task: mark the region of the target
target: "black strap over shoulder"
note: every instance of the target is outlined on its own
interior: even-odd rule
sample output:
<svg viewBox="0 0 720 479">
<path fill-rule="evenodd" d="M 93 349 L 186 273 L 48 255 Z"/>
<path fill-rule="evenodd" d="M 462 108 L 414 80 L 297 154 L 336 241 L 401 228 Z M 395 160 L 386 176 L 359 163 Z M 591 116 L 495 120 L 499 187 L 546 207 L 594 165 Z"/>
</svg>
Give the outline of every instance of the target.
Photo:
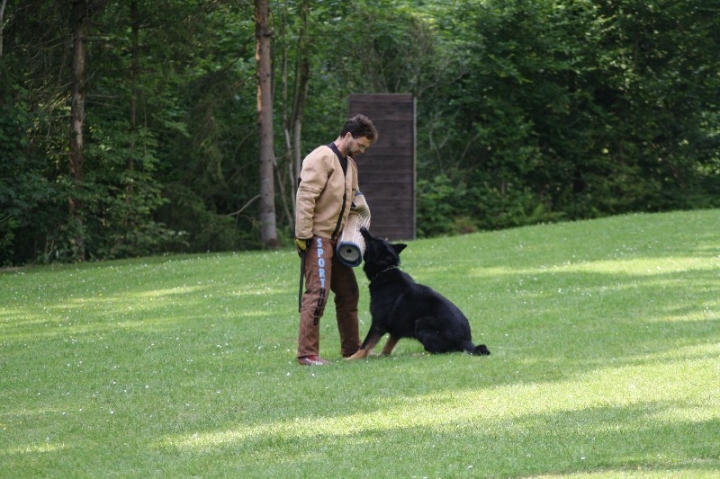
<svg viewBox="0 0 720 479">
<path fill-rule="evenodd" d="M 329 148 L 331 148 L 338 158 L 342 167 L 344 174 L 347 174 L 347 166 L 348 162 L 346 157 L 342 155 L 338 148 L 337 147 L 334 142 L 328 145 Z"/>
<path fill-rule="evenodd" d="M 341 227 L 343 215 L 347 204 L 347 198 L 346 189 L 344 186 L 343 200 L 342 205 L 335 229 L 332 234 L 331 241 L 336 241 Z M 337 156 L 343 169 L 344 176 L 348 175 L 347 174 L 347 158 L 342 155 L 337 147 L 334 142 L 328 145 L 335 153 Z"/>
</svg>

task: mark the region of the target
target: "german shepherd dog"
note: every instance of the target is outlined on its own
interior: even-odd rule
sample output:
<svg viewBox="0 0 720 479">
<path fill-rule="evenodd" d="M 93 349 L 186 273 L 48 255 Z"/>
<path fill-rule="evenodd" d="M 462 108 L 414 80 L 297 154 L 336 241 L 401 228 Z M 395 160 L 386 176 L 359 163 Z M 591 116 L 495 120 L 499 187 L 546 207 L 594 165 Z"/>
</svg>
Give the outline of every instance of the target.
<svg viewBox="0 0 720 479">
<path fill-rule="evenodd" d="M 364 226 L 360 231 L 365 241 L 364 264 L 363 269 L 370 282 L 370 307 L 372 320 L 370 329 L 359 350 L 348 359 L 357 359 L 366 358 L 384 334 L 389 332 L 389 337 L 382 351 L 382 355 L 390 355 L 400 338 L 414 338 L 422 343 L 426 351 L 432 354 L 455 352 L 465 352 L 475 355 L 489 355 L 490 351 L 484 344 L 476 346 L 472 342 L 470 325 L 465 315 L 449 300 L 429 287 L 415 282 L 409 275 L 398 268 L 400 263 L 400 252 L 406 248 L 406 244 L 392 244 L 371 234 Z"/>
</svg>

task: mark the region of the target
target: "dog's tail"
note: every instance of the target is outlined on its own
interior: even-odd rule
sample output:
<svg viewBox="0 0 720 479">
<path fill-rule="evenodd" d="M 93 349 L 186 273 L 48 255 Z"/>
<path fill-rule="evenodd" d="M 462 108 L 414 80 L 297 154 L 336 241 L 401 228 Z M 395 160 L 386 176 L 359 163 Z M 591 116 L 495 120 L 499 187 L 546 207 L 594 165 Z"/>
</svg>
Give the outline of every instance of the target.
<svg viewBox="0 0 720 479">
<path fill-rule="evenodd" d="M 489 355 L 491 354 L 489 350 L 486 346 L 485 344 L 480 344 L 475 347 L 471 354 L 476 355 Z"/>
<path fill-rule="evenodd" d="M 485 355 L 489 355 L 491 354 L 489 350 L 486 345 L 482 344 L 475 346 L 473 343 L 469 342 L 465 346 L 465 351 L 472 355 L 476 355 L 480 356 Z"/>
</svg>

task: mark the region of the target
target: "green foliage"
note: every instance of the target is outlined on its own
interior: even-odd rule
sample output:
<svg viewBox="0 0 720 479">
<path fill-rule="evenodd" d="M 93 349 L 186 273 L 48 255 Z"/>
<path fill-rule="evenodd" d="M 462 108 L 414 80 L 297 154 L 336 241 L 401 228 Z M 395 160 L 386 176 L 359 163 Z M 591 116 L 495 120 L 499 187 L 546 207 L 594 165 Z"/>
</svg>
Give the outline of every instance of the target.
<svg viewBox="0 0 720 479">
<path fill-rule="evenodd" d="M 67 201 L 66 190 L 57 177 L 57 171 L 42 151 L 47 145 L 43 134 L 51 127 L 51 120 L 45 111 L 32 109 L 30 91 L 4 83 L 0 89 L 5 102 L 0 104 L 0 190 L 0 265 L 12 265 L 34 257 L 36 249 L 43 249 L 44 236 L 48 231 L 57 226 Z"/>
<path fill-rule="evenodd" d="M 210 231 L 201 230 L 204 235 L 232 237 L 232 241 L 204 241 L 202 235 L 192 236 L 197 242 L 190 250 L 253 246 L 252 231 L 237 233 L 238 224 L 227 217 L 254 196 L 252 189 L 257 175 L 245 173 L 253 164 L 254 101 L 241 90 L 252 86 L 253 45 L 242 29 L 252 24 L 244 14 L 251 5 L 225 6 L 213 2 L 138 1 L 138 42 L 133 44 L 129 3 L 112 2 L 95 17 L 92 41 L 88 45 L 88 94 L 85 121 L 85 148 L 82 181 L 74 182 L 67 177 L 68 92 L 65 88 L 70 80 L 69 58 L 53 41 L 39 42 L 49 26 L 58 38 L 68 39 L 62 8 L 42 8 L 25 17 L 31 6 L 8 5 L 9 20 L 4 61 L 8 66 L 21 61 L 20 52 L 33 59 L 22 74 L 2 77 L 4 89 L 12 90 L 14 84 L 28 85 L 23 99 L 4 94 L 8 123 L 1 128 L 24 147 L 5 150 L 9 155 L 21 150 L 23 165 L 4 163 L 2 194 L 14 203 L 3 202 L 2 228 L 8 229 L 0 246 L 0 262 L 19 264 L 34 261 L 74 261 L 77 256 L 76 237 L 83 237 L 90 258 L 103 259 L 144 255 L 169 249 L 188 248 L 188 235 L 183 235 L 182 221 L 163 217 L 159 208 L 166 200 L 160 194 L 165 185 L 179 183 L 198 192 L 206 206 L 203 216 L 219 215 Z M 68 203 L 70 197 L 77 198 L 75 219 L 69 216 Z M 43 201 L 27 202 L 28 190 Z M 128 80 L 134 70 L 135 81 Z"/>
<path fill-rule="evenodd" d="M 441 175 L 430 181 L 418 178 L 416 187 L 418 192 L 417 199 L 417 214 L 422 221 L 417 223 L 418 235 L 422 237 L 430 237 L 453 232 L 453 212 L 459 210 L 458 203 L 465 191 L 455 187 L 447 176 Z"/>
<path fill-rule="evenodd" d="M 713 0 L 619 0 L 608 2 L 565 0 L 457 0 L 442 2 L 411 0 L 324 1 L 320 2 L 273 2 L 274 80 L 279 229 L 291 233 L 292 161 L 281 153 L 294 150 L 283 114 L 293 111 L 306 48 L 310 51 L 308 97 L 303 113 L 301 155 L 333 138 L 345 118 L 349 93 L 412 92 L 417 99 L 417 183 L 429 196 L 418 196 L 418 234 L 432 236 L 644 211 L 702 208 L 720 205 L 720 76 L 720 18 Z M 259 183 L 253 7 L 252 2 L 184 1 L 89 2 L 92 12 L 88 45 L 84 175 L 78 184 L 67 177 L 72 45 L 68 23 L 71 2 L 8 1 L 3 27 L 3 54 L 0 58 L 0 264 L 76 260 L 78 236 L 94 260 L 170 251 L 216 251 L 260 247 L 257 224 Z M 70 214 L 69 198 L 81 199 L 80 210 Z M 310 6 L 307 25 L 298 11 Z M 138 7 L 132 19 L 130 5 Z"/>
<path fill-rule="evenodd" d="M 157 146 L 152 134 L 143 127 L 131 133 L 126 122 L 103 124 L 96 121 L 91 128 L 86 153 L 86 166 L 93 168 L 91 173 L 84 178 L 83 187 L 88 191 L 84 202 L 86 234 L 93 240 L 88 251 L 90 255 L 102 259 L 149 255 L 163 246 L 166 239 L 171 233 L 152 221 L 152 214 L 164 201 L 160 194 L 160 189 L 154 177 L 157 161 L 154 155 Z"/>
<path fill-rule="evenodd" d="M 241 218 L 223 215 L 209 211 L 203 199 L 196 194 L 190 189 L 179 184 L 170 184 L 165 187 L 163 194 L 167 201 L 165 205 L 158 210 L 158 215 L 175 225 L 177 231 L 174 243 L 167 246 L 165 250 L 175 252 L 199 252 L 236 250 L 251 247 L 260 248 L 259 242 L 256 235 L 258 225 L 243 228 L 239 226 L 245 221 L 251 222 L 252 218 Z"/>
<path fill-rule="evenodd" d="M 585 218 L 632 211 L 653 211 L 715 204 L 716 175 L 706 176 L 698 166 L 717 162 L 717 137 L 704 118 L 717 108 L 718 77 L 706 74 L 706 68 L 717 72 L 717 56 L 707 55 L 709 44 L 717 45 L 718 36 L 709 32 L 710 25 L 717 27 L 717 16 L 707 15 L 701 1 L 693 8 L 674 2 L 614 2 L 600 7 L 588 2 L 538 1 L 519 0 L 512 2 L 463 2 L 448 27 L 459 63 L 464 64 L 461 87 L 446 91 L 446 105 L 434 114 L 442 126 L 424 126 L 432 130 L 452 130 L 444 136 L 446 158 L 431 162 L 421 160 L 421 175 L 432 174 L 449 161 L 454 181 L 460 182 L 472 170 L 479 202 L 502 213 L 477 220 L 486 229 L 560 218 Z M 688 34 L 688 25 L 697 25 L 698 36 Z M 455 215 L 464 216 L 468 210 L 455 211 Z"/>
<path fill-rule="evenodd" d="M 282 251 L 152 257 L 95 264 L 32 267 L 0 272 L 0 330 L 3 373 L 0 377 L 0 451 L 4 476 L 20 479 L 41 477 L 258 478 L 566 477 L 576 479 L 711 479 L 720 474 L 718 451 L 720 320 L 717 275 L 720 265 L 720 209 L 662 214 L 641 214 L 415 241 L 403 253 L 403 270 L 452 299 L 469 316 L 475 341 L 486 343 L 493 354 L 482 358 L 461 354 L 426 356 L 417 340 L 402 339 L 391 357 L 348 362 L 341 359 L 337 326 L 330 310 L 321 321 L 321 353 L 333 363 L 327 367 L 307 368 L 296 364 L 298 256 L 293 248 Z M 359 270 L 361 333 L 369 329 L 367 281 Z"/>
</svg>

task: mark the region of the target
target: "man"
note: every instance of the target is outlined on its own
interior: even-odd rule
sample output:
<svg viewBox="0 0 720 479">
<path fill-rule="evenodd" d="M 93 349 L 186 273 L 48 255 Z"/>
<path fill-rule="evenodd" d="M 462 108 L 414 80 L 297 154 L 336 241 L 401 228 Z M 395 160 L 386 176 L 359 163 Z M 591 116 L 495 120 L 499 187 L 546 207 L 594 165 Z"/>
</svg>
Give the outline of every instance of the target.
<svg viewBox="0 0 720 479">
<path fill-rule="evenodd" d="M 337 323 L 340 337 L 342 357 L 350 357 L 360 348 L 360 342 L 357 311 L 359 296 L 359 290 L 353 269 L 339 261 L 335 253 L 336 243 L 353 209 L 354 196 L 358 191 L 357 167 L 353 157 L 364 152 L 377 138 L 377 132 L 371 120 L 362 115 L 356 115 L 346 122 L 336 140 L 329 144 L 318 147 L 303 160 L 296 197 L 295 240 L 304 268 L 306 288 L 301 300 L 299 334 L 297 356 L 299 364 L 312 366 L 328 364 L 319 354 L 319 325 L 330 291 L 334 292 Z"/>
</svg>

